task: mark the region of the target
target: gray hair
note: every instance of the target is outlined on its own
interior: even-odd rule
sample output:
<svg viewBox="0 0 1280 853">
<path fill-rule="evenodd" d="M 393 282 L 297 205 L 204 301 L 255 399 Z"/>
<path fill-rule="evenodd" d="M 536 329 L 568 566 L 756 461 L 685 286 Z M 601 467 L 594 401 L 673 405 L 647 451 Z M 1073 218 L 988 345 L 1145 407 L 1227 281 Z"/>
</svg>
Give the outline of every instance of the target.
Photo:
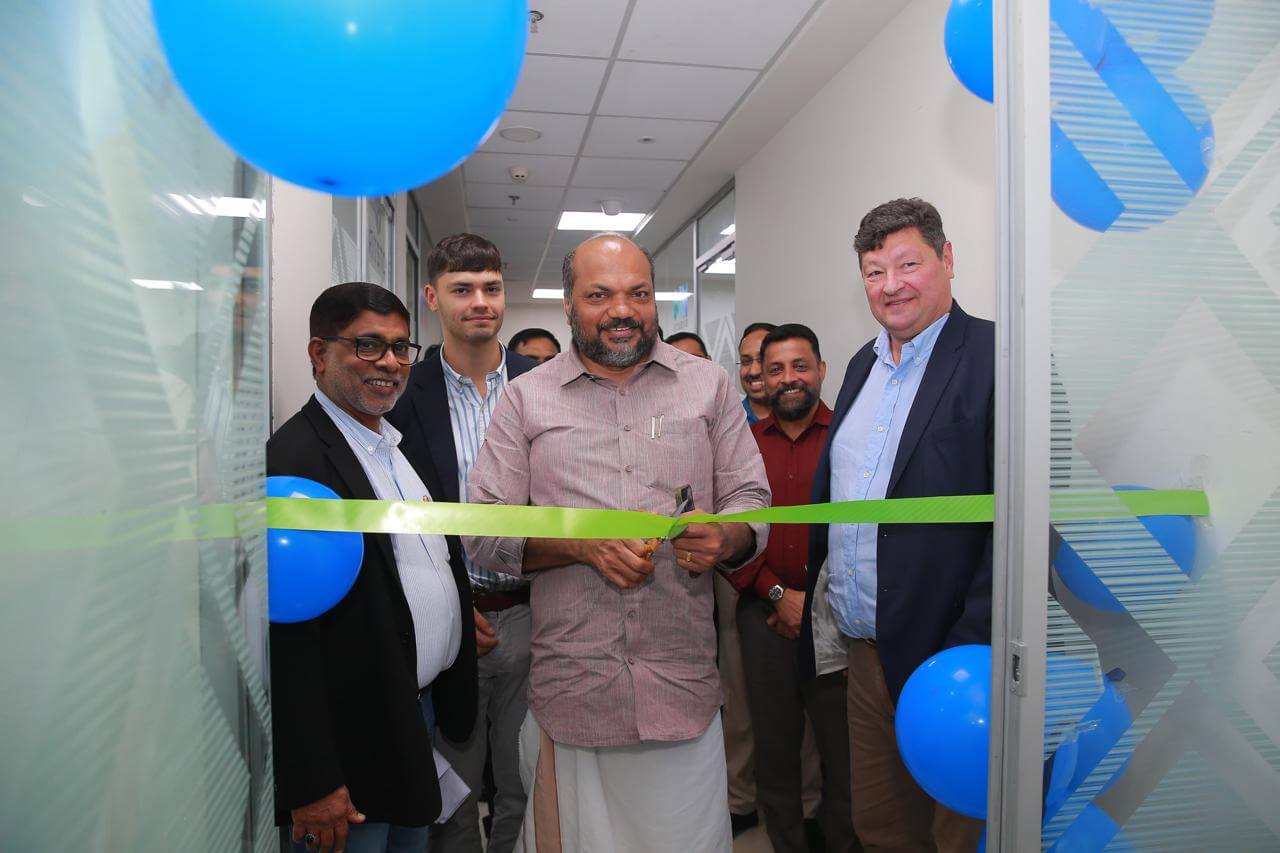
<svg viewBox="0 0 1280 853">
<path fill-rule="evenodd" d="M 628 236 L 619 232 L 607 231 L 597 233 L 583 241 L 565 255 L 562 264 L 562 274 L 563 296 L 566 300 L 571 297 L 574 281 L 574 273 L 573 266 L 577 250 L 587 243 L 597 239 L 609 237 L 624 240 L 637 248 L 647 260 L 649 267 L 650 283 L 656 285 L 656 275 L 654 258 L 648 250 L 640 246 Z"/>
</svg>

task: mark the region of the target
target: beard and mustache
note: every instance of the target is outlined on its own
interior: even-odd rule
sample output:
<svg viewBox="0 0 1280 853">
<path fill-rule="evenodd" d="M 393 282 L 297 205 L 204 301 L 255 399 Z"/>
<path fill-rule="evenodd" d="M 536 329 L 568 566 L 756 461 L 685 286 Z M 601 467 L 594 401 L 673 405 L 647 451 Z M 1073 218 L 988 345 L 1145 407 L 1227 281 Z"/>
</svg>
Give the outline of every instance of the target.
<svg viewBox="0 0 1280 853">
<path fill-rule="evenodd" d="M 575 307 L 570 307 L 570 321 L 573 341 L 580 353 L 591 361 L 615 370 L 626 369 L 639 363 L 649 356 L 657 339 L 656 327 L 648 330 L 639 320 L 632 318 L 609 320 L 596 326 L 594 335 L 590 334 L 580 321 Z M 639 332 L 639 340 L 633 344 L 610 346 L 602 339 L 606 332 L 632 328 Z"/>
<path fill-rule="evenodd" d="M 768 394 L 769 402 L 776 419 L 789 421 L 800 420 L 808 414 L 818 401 L 818 393 L 816 389 L 802 382 L 794 382 L 781 385 L 774 391 Z M 802 394 L 786 397 L 785 393 L 792 390 L 801 390 Z"/>
</svg>

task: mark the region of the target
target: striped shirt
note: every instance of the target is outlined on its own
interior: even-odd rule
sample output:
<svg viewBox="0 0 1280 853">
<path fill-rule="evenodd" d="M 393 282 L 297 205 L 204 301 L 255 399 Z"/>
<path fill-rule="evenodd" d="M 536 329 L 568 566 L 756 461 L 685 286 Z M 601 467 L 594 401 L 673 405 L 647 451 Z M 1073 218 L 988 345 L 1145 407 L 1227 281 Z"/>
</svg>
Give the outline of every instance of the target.
<svg viewBox="0 0 1280 853">
<path fill-rule="evenodd" d="M 468 476 L 478 457 L 495 407 L 507 384 L 506 349 L 500 347 L 501 356 L 498 368 L 486 374 L 487 395 L 482 396 L 474 382 L 455 371 L 444 357 L 444 347 L 439 354 L 442 363 L 454 442 L 458 479 L 459 501 L 468 502 Z M 478 565 L 468 556 L 464 556 L 465 567 L 473 587 L 487 591 L 516 589 L 526 584 L 522 580 L 488 570 Z"/>
<path fill-rule="evenodd" d="M 675 489 L 690 484 L 698 509 L 727 512 L 768 507 L 770 496 L 764 466 L 727 373 L 721 366 L 657 341 L 650 358 L 621 383 L 589 374 L 573 348 L 512 382 L 495 410 L 488 435 L 470 479 L 471 500 L 480 503 L 645 510 L 665 516 L 675 513 Z M 721 704 L 712 613 L 714 607 L 712 573 L 694 577 L 677 565 L 669 541 L 654 553 L 655 571 L 641 587 L 624 591 L 606 581 L 593 567 L 578 564 L 531 573 L 532 630 L 528 704 L 541 728 L 557 743 L 586 747 L 689 740 L 704 733 Z M 515 576 L 522 575 L 524 538 L 463 538 L 467 551 L 480 565 Z M 753 524 L 756 556 L 767 544 L 768 526 Z"/>
<path fill-rule="evenodd" d="M 396 566 L 412 619 L 415 640 L 418 686 L 424 688 L 453 663 L 460 649 L 461 619 L 458 590 L 449 564 L 448 550 L 444 537 L 436 535 L 391 534 Z M 402 434 L 385 419 L 381 420 L 381 433 L 376 433 L 359 423 L 317 388 L 315 397 L 343 435 L 369 480 L 376 496 L 383 500 L 431 500 L 427 489 L 413 468 L 398 448 Z"/>
</svg>

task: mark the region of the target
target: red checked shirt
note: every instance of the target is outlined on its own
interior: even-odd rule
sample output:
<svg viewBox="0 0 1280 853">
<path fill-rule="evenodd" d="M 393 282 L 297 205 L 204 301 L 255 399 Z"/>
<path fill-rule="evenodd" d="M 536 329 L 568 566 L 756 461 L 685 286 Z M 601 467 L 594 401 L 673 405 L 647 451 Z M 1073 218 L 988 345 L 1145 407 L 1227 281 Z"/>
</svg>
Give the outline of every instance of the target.
<svg viewBox="0 0 1280 853">
<path fill-rule="evenodd" d="M 773 415 L 752 424 L 751 429 L 763 457 L 774 506 L 809 504 L 814 473 L 831 424 L 832 411 L 821 401 L 812 423 L 794 441 L 784 433 Z M 808 525 L 774 525 L 771 530 L 767 546 L 761 557 L 734 573 L 725 575 L 741 593 L 751 588 L 759 598 L 767 600 L 769 588 L 781 584 L 784 588 L 804 590 L 807 586 Z"/>
</svg>

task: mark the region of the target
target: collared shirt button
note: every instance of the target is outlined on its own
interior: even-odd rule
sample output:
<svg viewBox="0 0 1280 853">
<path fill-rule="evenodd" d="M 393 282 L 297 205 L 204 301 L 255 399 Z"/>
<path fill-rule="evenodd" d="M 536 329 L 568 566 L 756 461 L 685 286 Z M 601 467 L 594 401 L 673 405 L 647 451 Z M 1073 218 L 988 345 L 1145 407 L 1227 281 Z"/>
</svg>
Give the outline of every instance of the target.
<svg viewBox="0 0 1280 853">
<path fill-rule="evenodd" d="M 864 479 L 865 478 L 869 478 L 870 476 L 870 472 L 868 471 L 864 471 L 862 475 Z"/>
<path fill-rule="evenodd" d="M 880 432 L 884 432 L 884 428 L 885 429 L 883 425 L 878 425 L 877 427 L 877 431 Z"/>
<path fill-rule="evenodd" d="M 633 466 L 629 464 L 624 467 L 625 472 L 629 473 L 633 472 Z"/>
<path fill-rule="evenodd" d="M 623 430 L 626 431 L 631 431 L 632 428 L 630 424 L 627 424 L 623 426 Z"/>
<path fill-rule="evenodd" d="M 894 379 L 890 381 L 892 385 L 896 386 L 900 383 L 898 379 Z"/>
<path fill-rule="evenodd" d="M 627 396 L 628 392 L 626 389 L 621 389 L 619 393 L 620 393 L 621 396 Z"/>
<path fill-rule="evenodd" d="M 637 662 L 634 656 L 628 656 L 626 660 L 628 664 L 633 665 Z"/>
<path fill-rule="evenodd" d="M 633 619 L 633 620 L 637 618 L 637 611 L 632 610 L 627 613 L 628 618 Z"/>
</svg>

